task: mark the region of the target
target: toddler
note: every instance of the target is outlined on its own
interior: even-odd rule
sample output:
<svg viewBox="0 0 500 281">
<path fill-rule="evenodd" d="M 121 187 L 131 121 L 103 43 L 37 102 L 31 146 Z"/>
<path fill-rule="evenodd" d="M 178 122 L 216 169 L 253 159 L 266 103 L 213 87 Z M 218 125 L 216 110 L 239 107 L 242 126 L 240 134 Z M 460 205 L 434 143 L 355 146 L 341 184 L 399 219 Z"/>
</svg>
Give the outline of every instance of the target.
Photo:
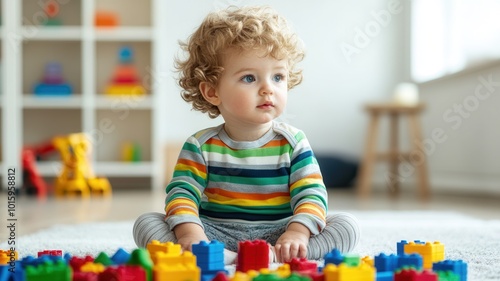
<svg viewBox="0 0 500 281">
<path fill-rule="evenodd" d="M 217 240 L 226 244 L 225 259 L 226 265 L 234 262 L 239 241 L 261 239 L 270 243 L 270 256 L 274 262 L 285 262 L 295 257 L 319 259 L 336 247 L 343 252 L 352 251 L 359 239 L 359 228 L 356 220 L 352 215 L 344 213 L 327 214 L 327 195 L 318 164 L 306 137 L 302 131 L 276 120 L 283 112 L 287 103 L 288 91 L 301 82 L 303 73 L 296 66 L 305 56 L 298 38 L 289 28 L 285 19 L 268 7 L 231 8 L 209 14 L 188 41 L 181 44 L 187 55 L 186 60 L 178 59 L 176 65 L 180 73 L 179 85 L 183 88 L 182 97 L 196 110 L 206 113 L 212 118 L 222 116 L 224 124 L 197 132 L 187 139 L 180 153 L 172 179 L 166 188 L 165 214 L 148 213 L 139 217 L 134 226 L 134 238 L 138 247 L 145 247 L 151 240 L 170 241 L 180 244 L 184 250 L 190 250 L 192 244 L 202 241 Z"/>
</svg>

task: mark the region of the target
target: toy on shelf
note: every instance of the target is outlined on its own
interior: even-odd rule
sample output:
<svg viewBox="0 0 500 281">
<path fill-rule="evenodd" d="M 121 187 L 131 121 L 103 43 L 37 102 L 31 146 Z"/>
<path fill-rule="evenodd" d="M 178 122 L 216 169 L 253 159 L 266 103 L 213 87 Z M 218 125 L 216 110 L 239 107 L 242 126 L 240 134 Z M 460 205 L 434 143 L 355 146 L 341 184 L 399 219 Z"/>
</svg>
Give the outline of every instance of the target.
<svg viewBox="0 0 500 281">
<path fill-rule="evenodd" d="M 62 74 L 62 67 L 60 63 L 54 62 L 48 62 L 45 66 L 43 77 L 41 82 L 36 84 L 33 89 L 34 94 L 38 96 L 68 96 L 72 94 L 73 90 L 71 86 L 64 81 Z"/>
<path fill-rule="evenodd" d="M 36 168 L 36 159 L 57 150 L 60 154 L 63 165 L 60 173 L 55 180 L 55 192 L 56 196 L 79 194 L 83 197 L 87 197 L 92 193 L 95 195 L 102 195 L 106 196 L 111 194 L 111 187 L 107 178 L 95 176 L 88 156 L 91 145 L 90 141 L 84 133 L 78 133 L 65 136 L 59 136 L 52 139 L 51 141 L 34 146 L 27 146 L 23 148 L 22 155 L 22 160 L 24 179 L 23 187 L 27 189 L 28 193 L 35 193 L 40 197 L 44 197 L 47 193 L 47 185 Z"/>
<path fill-rule="evenodd" d="M 140 84 L 139 79 L 136 68 L 133 63 L 133 49 L 127 46 L 125 46 L 119 49 L 119 63 L 116 68 L 114 72 L 111 80 L 108 84 L 104 92 L 107 95 L 145 95 L 145 88 Z"/>
<path fill-rule="evenodd" d="M 127 162 L 140 162 L 141 160 L 141 148 L 139 144 L 137 143 L 127 142 L 122 145 L 122 161 Z"/>
<path fill-rule="evenodd" d="M 58 1 L 52 0 L 47 0 L 45 3 L 44 7 L 44 11 L 47 17 L 48 18 L 44 20 L 43 24 L 47 26 L 59 26 L 62 24 L 61 20 L 56 17 L 59 13 L 60 9 Z"/>
<path fill-rule="evenodd" d="M 114 12 L 110 11 L 99 10 L 95 12 L 94 23 L 96 27 L 115 27 L 119 25 L 119 19 L 118 15 Z"/>
<path fill-rule="evenodd" d="M 70 195 L 75 193 L 79 194 L 83 197 L 88 197 L 90 193 L 107 196 L 111 194 L 111 187 L 107 178 L 95 176 L 94 172 L 89 159 L 91 145 L 90 141 L 86 135 L 82 133 L 78 133 L 65 136 L 53 138 L 54 147 L 60 152 L 63 164 L 62 170 L 58 176 L 55 183 L 55 192 L 56 196 Z"/>
</svg>

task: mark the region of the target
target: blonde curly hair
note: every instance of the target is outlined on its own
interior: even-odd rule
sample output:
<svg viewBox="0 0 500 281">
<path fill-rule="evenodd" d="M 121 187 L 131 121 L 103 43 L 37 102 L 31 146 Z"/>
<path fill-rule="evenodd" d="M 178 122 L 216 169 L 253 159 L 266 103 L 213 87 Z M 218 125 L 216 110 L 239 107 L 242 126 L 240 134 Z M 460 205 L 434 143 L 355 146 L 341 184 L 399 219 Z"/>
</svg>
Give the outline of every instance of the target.
<svg viewBox="0 0 500 281">
<path fill-rule="evenodd" d="M 192 104 L 193 109 L 208 113 L 210 118 L 216 118 L 220 113 L 218 108 L 205 100 L 199 89 L 200 82 L 207 82 L 214 87 L 218 86 L 219 79 L 223 71 L 222 62 L 222 55 L 226 50 L 235 48 L 241 50 L 262 49 L 266 51 L 265 55 L 269 55 L 278 60 L 287 59 L 288 72 L 288 90 L 302 82 L 302 70 L 296 68 L 296 64 L 304 58 L 304 52 L 300 41 L 296 34 L 291 31 L 285 19 L 269 7 L 262 7 L 230 7 L 226 9 L 208 14 L 202 23 L 186 42 L 180 42 L 181 47 L 189 56 L 184 60 L 177 58 L 175 62 L 179 75 L 179 85 L 183 88 L 181 95 L 184 100 Z"/>
</svg>

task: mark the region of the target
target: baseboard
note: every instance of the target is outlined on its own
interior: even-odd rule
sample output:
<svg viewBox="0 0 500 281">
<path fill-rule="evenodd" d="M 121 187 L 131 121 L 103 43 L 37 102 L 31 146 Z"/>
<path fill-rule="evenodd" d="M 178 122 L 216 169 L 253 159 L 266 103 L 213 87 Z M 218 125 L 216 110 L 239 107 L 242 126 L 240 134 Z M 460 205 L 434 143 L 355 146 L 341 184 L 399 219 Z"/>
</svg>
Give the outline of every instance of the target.
<svg viewBox="0 0 500 281">
<path fill-rule="evenodd" d="M 430 181 L 432 192 L 440 193 L 467 194 L 473 194 L 479 196 L 491 196 L 500 197 L 500 175 L 481 175 L 468 173 L 450 172 L 436 172 L 432 171 L 430 174 Z M 373 179 L 373 185 L 386 187 L 386 180 L 383 176 L 387 173 L 381 172 L 376 174 Z M 415 179 L 412 178 L 405 181 L 404 185 L 412 185 L 416 184 Z"/>
</svg>

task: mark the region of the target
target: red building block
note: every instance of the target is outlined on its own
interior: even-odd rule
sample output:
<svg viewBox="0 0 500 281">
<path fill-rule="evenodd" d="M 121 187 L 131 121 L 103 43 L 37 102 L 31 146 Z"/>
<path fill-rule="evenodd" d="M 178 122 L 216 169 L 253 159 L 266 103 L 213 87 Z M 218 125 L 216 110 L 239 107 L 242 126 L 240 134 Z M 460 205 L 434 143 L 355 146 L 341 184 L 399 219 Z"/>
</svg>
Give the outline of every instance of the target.
<svg viewBox="0 0 500 281">
<path fill-rule="evenodd" d="M 406 269 L 399 272 L 394 275 L 394 281 L 438 281 L 438 278 L 436 274 L 431 271 L 427 270 L 425 270 L 421 272 L 411 269 L 412 270 L 406 270 Z"/>
<path fill-rule="evenodd" d="M 85 258 L 73 256 L 69 261 L 69 264 L 73 271 L 74 272 L 79 272 L 82 266 L 83 265 L 88 262 L 93 262 L 94 260 L 94 258 L 90 256 L 83 257 Z"/>
<path fill-rule="evenodd" d="M 146 272 L 143 268 L 139 266 L 127 265 L 121 265 L 117 267 L 109 267 L 104 271 L 99 274 L 98 281 L 117 281 L 115 280 L 124 281 L 146 281 Z"/>
<path fill-rule="evenodd" d="M 317 263 L 310 261 L 309 261 L 305 258 L 294 258 L 289 262 L 286 263 L 290 265 L 291 272 L 292 271 L 298 272 L 302 273 L 311 272 L 316 272 L 317 270 Z"/>
<path fill-rule="evenodd" d="M 53 256 L 57 256 L 62 257 L 62 250 L 46 250 L 42 251 L 39 251 L 38 253 L 38 257 L 40 257 L 46 255 Z"/>
<path fill-rule="evenodd" d="M 98 274 L 91 272 L 74 272 L 73 275 L 73 281 L 98 281 Z"/>
<path fill-rule="evenodd" d="M 237 271 L 246 272 L 250 270 L 258 270 L 269 267 L 269 246 L 266 241 L 262 240 L 255 240 L 253 241 L 247 241 L 239 242 L 238 256 L 236 269 Z"/>
</svg>

